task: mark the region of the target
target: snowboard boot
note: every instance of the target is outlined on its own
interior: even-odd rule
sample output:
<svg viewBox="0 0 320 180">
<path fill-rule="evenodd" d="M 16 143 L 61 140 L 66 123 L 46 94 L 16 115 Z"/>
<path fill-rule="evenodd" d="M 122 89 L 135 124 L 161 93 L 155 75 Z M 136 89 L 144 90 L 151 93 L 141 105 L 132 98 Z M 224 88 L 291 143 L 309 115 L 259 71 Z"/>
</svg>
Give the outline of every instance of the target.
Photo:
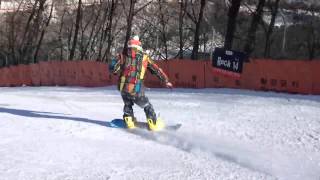
<svg viewBox="0 0 320 180">
<path fill-rule="evenodd" d="M 163 121 L 159 118 L 155 121 L 151 119 L 147 119 L 148 126 L 149 130 L 154 131 L 160 131 L 164 129 L 165 125 Z"/>
<path fill-rule="evenodd" d="M 135 128 L 135 118 L 134 118 L 131 116 L 125 116 L 124 119 L 126 126 L 128 129 L 132 129 Z"/>
</svg>

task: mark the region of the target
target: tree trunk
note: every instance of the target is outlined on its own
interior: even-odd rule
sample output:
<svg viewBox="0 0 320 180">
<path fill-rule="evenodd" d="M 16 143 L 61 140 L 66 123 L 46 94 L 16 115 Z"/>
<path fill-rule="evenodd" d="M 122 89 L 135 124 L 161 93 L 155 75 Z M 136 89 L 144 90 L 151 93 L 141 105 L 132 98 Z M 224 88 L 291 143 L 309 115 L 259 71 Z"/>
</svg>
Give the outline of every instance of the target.
<svg viewBox="0 0 320 180">
<path fill-rule="evenodd" d="M 44 25 L 42 24 L 43 18 L 43 12 L 44 14 L 46 0 L 39 0 L 39 6 L 36 11 L 35 16 L 31 25 L 30 31 L 27 34 L 27 38 L 26 45 L 23 47 L 22 52 L 22 59 L 25 64 L 33 63 L 34 59 L 34 53 L 36 49 L 34 47 L 37 43 L 38 38 L 39 36 L 40 30 Z"/>
<path fill-rule="evenodd" d="M 37 63 L 38 62 L 37 57 L 38 59 L 38 54 L 41 47 L 43 38 L 47 28 L 49 26 L 52 16 L 54 4 L 54 1 L 52 1 L 50 12 L 49 16 L 44 28 L 42 30 L 39 41 L 37 45 L 36 51 L 35 51 L 33 63 Z"/>
<path fill-rule="evenodd" d="M 137 1 L 138 0 L 130 0 L 130 6 L 129 13 L 127 17 L 127 28 L 125 40 L 124 44 L 123 53 L 124 54 L 126 55 L 128 50 L 128 43 L 131 35 L 132 27 L 132 22 L 134 17 L 134 13 L 135 5 Z"/>
<path fill-rule="evenodd" d="M 184 47 L 183 40 L 183 34 L 184 14 L 185 14 L 183 10 L 184 8 L 184 0 L 180 0 L 180 5 L 179 20 L 179 55 L 178 53 L 179 59 L 183 59 L 183 45 Z"/>
<path fill-rule="evenodd" d="M 109 15 L 110 10 L 109 9 L 109 4 L 106 4 L 105 11 L 102 19 L 102 23 L 101 27 L 102 31 L 100 35 L 99 44 L 99 49 L 97 57 L 98 62 L 99 61 L 103 61 L 103 54 L 102 56 L 103 52 L 102 53 L 104 45 L 104 44 L 106 37 L 107 31 L 108 29 L 106 24 L 105 26 L 105 24 L 107 20 L 107 18 Z"/>
<path fill-rule="evenodd" d="M 35 0 L 35 2 L 32 9 L 31 13 L 26 24 L 26 26 L 24 30 L 24 32 L 21 43 L 20 43 L 21 45 L 21 49 L 22 47 L 23 46 L 28 33 L 29 33 L 29 30 L 32 23 L 31 23 L 35 15 L 38 2 L 39 2 L 39 0 Z"/>
<path fill-rule="evenodd" d="M 59 30 L 59 34 L 60 50 L 60 60 L 62 61 L 64 58 L 63 54 L 64 50 L 64 45 L 62 36 L 62 32 L 64 24 L 63 21 L 64 23 L 64 17 L 66 13 L 66 9 L 64 9 L 61 19 Z"/>
<path fill-rule="evenodd" d="M 281 57 L 284 58 L 286 57 L 286 40 L 288 24 L 285 16 L 283 12 L 282 11 L 281 9 L 280 13 L 282 17 L 284 24 L 283 37 L 282 42 L 281 53 Z"/>
<path fill-rule="evenodd" d="M 257 6 L 256 10 L 253 16 L 251 23 L 246 40 L 246 42 L 244 48 L 244 52 L 248 54 L 249 57 L 252 52 L 253 52 L 255 44 L 256 33 L 258 26 L 258 25 L 261 20 L 263 13 L 263 9 L 265 4 L 265 0 L 259 0 L 259 2 Z"/>
<path fill-rule="evenodd" d="M 81 48 L 82 46 L 81 50 L 80 57 L 81 60 L 86 59 L 88 59 L 88 53 L 90 44 L 93 43 L 94 39 L 94 33 L 96 29 L 97 25 L 100 15 L 100 14 L 102 10 L 102 8 L 99 8 L 99 9 L 96 15 L 95 16 L 93 15 L 91 19 L 93 19 L 93 21 L 90 33 L 88 40 L 85 45 L 83 45 L 83 41 L 82 39 L 81 45 L 82 43 Z M 82 35 L 84 35 L 84 32 L 86 28 L 85 28 L 83 32 L 82 31 Z M 89 21 L 88 26 L 90 23 Z M 94 12 L 93 14 L 95 14 Z M 81 38 L 83 39 L 85 38 Z"/>
<path fill-rule="evenodd" d="M 107 62 L 109 58 L 110 60 L 111 49 L 113 38 L 112 39 L 112 34 L 113 20 L 116 9 L 117 8 L 118 0 L 112 0 L 111 8 L 110 9 L 110 13 L 108 15 L 108 21 L 106 29 L 107 37 L 107 47 L 106 51 L 105 55 L 106 53 L 106 58 L 103 58 L 103 61 L 106 62 Z"/>
<path fill-rule="evenodd" d="M 233 44 L 234 34 L 236 30 L 236 19 L 238 15 L 241 3 L 242 0 L 232 0 L 231 5 L 230 9 L 229 7 L 228 18 L 227 31 L 225 36 L 225 40 L 224 47 L 226 49 L 232 49 Z"/>
<path fill-rule="evenodd" d="M 315 34 L 314 20 L 312 20 L 308 26 L 309 26 L 308 29 L 309 29 L 308 36 L 308 40 L 307 44 L 308 50 L 308 56 L 309 60 L 313 60 L 315 57 L 316 41 L 317 38 Z M 315 13 L 313 9 L 311 9 L 312 18 L 314 19 L 315 17 Z"/>
<path fill-rule="evenodd" d="M 164 44 L 165 52 L 165 60 L 169 59 L 168 58 L 168 53 L 167 36 L 167 21 L 165 20 L 165 16 L 163 10 L 162 2 L 161 1 L 163 0 L 158 0 L 159 8 L 159 12 L 160 12 L 159 16 L 161 27 L 161 32 L 162 40 Z"/>
<path fill-rule="evenodd" d="M 80 25 L 82 18 L 82 11 L 81 13 L 82 5 L 82 0 L 79 0 L 78 3 L 77 15 L 76 19 L 75 30 L 74 35 L 73 42 L 70 53 L 69 58 L 69 60 L 73 60 L 75 53 L 78 37 L 79 29 L 80 29 Z"/>
<path fill-rule="evenodd" d="M 308 43 L 308 52 L 309 50 L 308 56 L 309 60 L 313 60 L 315 56 L 315 36 L 313 27 L 310 28 L 312 28 L 309 37 L 310 35 Z"/>
<path fill-rule="evenodd" d="M 27 60 L 26 56 L 29 55 L 26 53 L 30 53 L 30 49 L 33 44 L 31 41 L 32 41 L 34 34 L 33 34 L 35 30 L 34 31 L 36 20 L 38 18 L 34 18 L 37 14 L 36 15 L 37 11 L 39 14 L 39 10 L 37 10 L 37 6 L 40 0 L 35 0 L 34 4 L 33 5 L 31 13 L 26 24 L 22 38 L 22 40 L 18 49 L 19 53 L 19 64 L 21 63 L 25 64 Z M 38 28 L 37 26 L 36 28 Z"/>
<path fill-rule="evenodd" d="M 271 19 L 266 35 L 265 48 L 264 53 L 264 57 L 268 58 L 270 57 L 271 45 L 271 39 L 270 39 L 273 32 L 275 23 L 276 17 L 278 13 L 279 4 L 280 0 L 276 0 L 273 4 L 270 5 L 271 15 Z"/>
<path fill-rule="evenodd" d="M 35 55 L 39 55 L 37 51 L 40 49 L 44 33 L 45 33 L 45 28 L 50 24 L 46 25 L 48 23 L 50 23 L 50 20 L 47 21 L 46 24 L 42 24 L 43 20 L 44 10 L 45 12 L 45 6 L 46 0 L 40 0 L 39 5 L 39 9 L 38 9 L 36 17 L 34 21 L 32 34 L 29 35 L 30 37 L 31 46 L 28 47 L 29 52 L 28 55 L 28 63 L 33 63 L 35 59 Z M 39 32 L 40 34 L 40 38 L 38 42 L 37 41 L 39 36 Z M 41 34 L 40 32 L 41 28 L 43 28 Z M 36 48 L 32 47 L 36 44 Z M 53 10 L 52 8 L 51 12 Z M 50 17 L 49 17 L 50 19 L 52 18 Z M 52 16 L 51 14 L 50 16 Z M 43 32 L 43 36 L 42 34 Z"/>
<path fill-rule="evenodd" d="M 20 63 L 19 60 L 20 60 L 17 55 L 17 50 L 18 48 L 16 44 L 21 44 L 17 42 L 17 34 L 19 33 L 16 33 L 16 25 L 15 18 L 18 13 L 19 12 L 21 7 L 23 3 L 24 2 L 20 1 L 18 7 L 15 12 L 14 11 L 10 17 L 8 32 L 8 50 L 10 59 L 9 60 L 7 63 L 8 66 L 12 64 L 16 65 Z"/>
<path fill-rule="evenodd" d="M 8 46 L 9 46 L 8 48 L 10 53 L 11 59 L 12 60 L 12 64 L 17 65 L 19 62 L 18 58 L 16 56 L 16 49 L 15 45 L 16 47 L 15 28 L 15 14 L 13 14 L 11 18 L 10 25 L 9 24 L 9 29 L 8 44 L 9 42 Z M 7 64 L 10 65 L 11 63 Z"/>
<path fill-rule="evenodd" d="M 200 30 L 203 17 L 205 5 L 206 5 L 206 0 L 201 0 L 201 3 L 199 15 L 196 23 L 195 35 L 194 36 L 193 48 L 192 52 L 191 59 L 195 60 L 198 59 L 199 42 Z"/>
</svg>

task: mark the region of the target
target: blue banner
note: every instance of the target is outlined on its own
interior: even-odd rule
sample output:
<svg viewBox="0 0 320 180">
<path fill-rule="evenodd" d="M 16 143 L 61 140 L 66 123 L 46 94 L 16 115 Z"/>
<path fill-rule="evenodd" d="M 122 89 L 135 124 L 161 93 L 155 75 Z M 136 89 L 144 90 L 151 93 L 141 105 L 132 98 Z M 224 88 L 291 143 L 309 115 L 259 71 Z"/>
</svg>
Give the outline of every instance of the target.
<svg viewBox="0 0 320 180">
<path fill-rule="evenodd" d="M 240 77 L 243 67 L 243 62 L 246 60 L 247 56 L 246 54 L 238 51 L 228 50 L 223 49 L 225 48 L 215 48 L 215 49 L 212 56 L 212 67 L 213 65 L 215 71 L 220 73 L 234 77 Z"/>
</svg>

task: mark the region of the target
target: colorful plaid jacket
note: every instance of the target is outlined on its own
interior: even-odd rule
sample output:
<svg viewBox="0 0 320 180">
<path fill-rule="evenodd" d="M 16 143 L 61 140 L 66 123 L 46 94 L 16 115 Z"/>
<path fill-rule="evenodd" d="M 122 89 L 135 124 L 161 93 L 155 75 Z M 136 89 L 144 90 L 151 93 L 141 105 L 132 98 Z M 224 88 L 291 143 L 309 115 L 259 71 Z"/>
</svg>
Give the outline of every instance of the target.
<svg viewBox="0 0 320 180">
<path fill-rule="evenodd" d="M 169 82 L 168 76 L 164 73 L 162 69 L 158 67 L 152 59 L 141 51 L 136 48 L 128 48 L 128 57 L 122 54 L 118 57 L 118 61 L 115 65 L 113 73 L 120 72 L 120 76 L 118 84 L 118 89 L 122 92 L 127 92 L 133 95 L 138 95 L 144 92 L 143 89 L 143 82 L 145 77 L 145 73 L 147 69 L 153 74 L 157 76 L 161 81 L 165 82 Z"/>
</svg>

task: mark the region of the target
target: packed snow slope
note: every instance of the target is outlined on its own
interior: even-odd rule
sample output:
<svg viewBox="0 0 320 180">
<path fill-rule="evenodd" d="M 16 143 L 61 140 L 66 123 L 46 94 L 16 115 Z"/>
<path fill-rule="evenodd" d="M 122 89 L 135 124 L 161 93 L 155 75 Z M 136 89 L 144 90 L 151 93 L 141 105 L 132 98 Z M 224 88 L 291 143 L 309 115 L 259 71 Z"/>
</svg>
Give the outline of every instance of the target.
<svg viewBox="0 0 320 180">
<path fill-rule="evenodd" d="M 156 89 L 149 89 L 146 93 L 156 110 L 167 124 L 183 123 L 182 127 L 176 132 L 151 133 L 145 130 L 137 130 L 133 132 L 112 127 L 110 123 L 115 119 L 122 117 L 123 103 L 121 97 L 115 87 L 95 88 L 63 87 L 23 87 L 19 88 L 0 88 L 0 180 L 88 180 L 127 179 L 137 180 L 141 179 L 186 180 L 266 180 L 320 180 L 320 96 L 292 95 L 269 92 L 258 92 L 241 90 L 221 89 L 176 89 L 172 90 Z M 145 121 L 144 111 L 135 106 L 135 114 L 139 121 Z"/>
</svg>

